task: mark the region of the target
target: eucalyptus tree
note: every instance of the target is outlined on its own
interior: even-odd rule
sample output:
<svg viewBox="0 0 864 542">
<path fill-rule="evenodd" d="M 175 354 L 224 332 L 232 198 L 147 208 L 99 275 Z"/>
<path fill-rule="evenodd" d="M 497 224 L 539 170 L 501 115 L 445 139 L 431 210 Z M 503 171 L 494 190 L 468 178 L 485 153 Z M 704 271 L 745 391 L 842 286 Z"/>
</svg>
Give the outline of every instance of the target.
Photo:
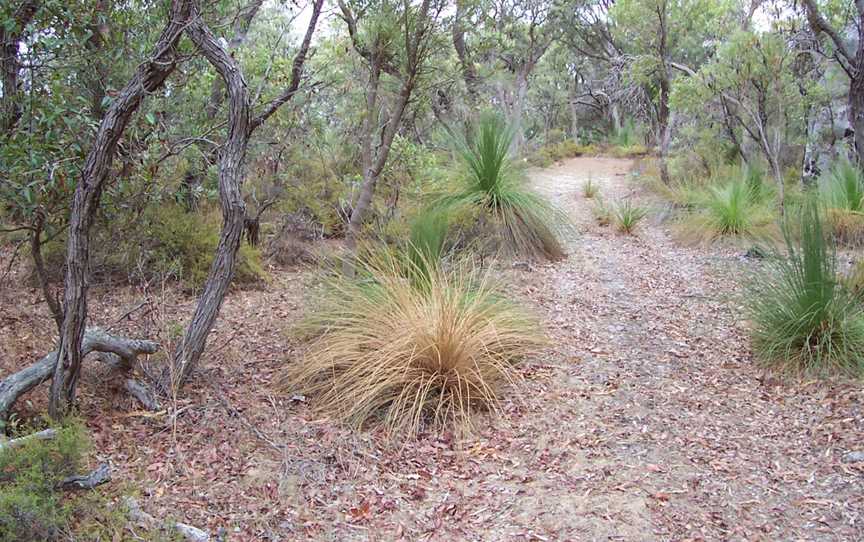
<svg viewBox="0 0 864 542">
<path fill-rule="evenodd" d="M 53 416 L 64 416 L 73 400 L 80 373 L 87 316 L 87 295 L 89 280 L 90 234 L 107 180 L 113 171 L 112 165 L 124 133 L 144 100 L 160 88 L 189 53 L 182 51 L 181 39 L 187 35 L 195 47 L 218 72 L 228 90 L 228 114 L 226 139 L 219 149 L 219 190 L 223 216 L 223 228 L 210 272 L 192 319 L 162 381 L 163 386 L 178 385 L 185 380 L 197 364 L 232 278 L 243 229 L 245 210 L 241 189 L 246 151 L 252 133 L 300 91 L 300 81 L 323 0 L 314 0 L 310 22 L 303 40 L 291 64 L 289 83 L 276 97 L 254 110 L 241 67 L 210 29 L 195 0 L 171 0 L 167 20 L 157 41 L 124 86 L 99 102 L 104 112 L 76 183 L 69 213 L 62 319 L 51 387 L 49 410 Z"/>
<path fill-rule="evenodd" d="M 610 16 L 613 22 L 612 34 L 626 58 L 629 77 L 646 88 L 653 99 L 655 124 L 653 137 L 660 153 L 660 171 L 663 182 L 669 183 L 669 175 L 667 161 L 672 135 L 672 124 L 670 102 L 673 80 L 679 73 L 673 68 L 676 64 L 696 69 L 707 59 L 718 42 L 722 41 L 729 29 L 736 21 L 736 10 L 739 6 L 728 0 L 619 0 L 610 9 Z"/>
<path fill-rule="evenodd" d="M 403 117 L 422 76 L 429 69 L 428 60 L 432 54 L 440 15 L 445 3 L 439 0 L 420 0 L 419 5 L 409 1 L 373 0 L 369 2 L 349 3 L 345 0 L 339 0 L 340 17 L 344 23 L 354 51 L 363 61 L 368 75 L 365 91 L 365 108 L 360 137 L 362 183 L 353 204 L 348 224 L 347 245 L 350 252 L 355 251 L 365 217 L 372 203 L 378 181 L 386 165 L 394 139 L 402 125 Z M 353 262 L 350 256 L 345 261 L 345 272 L 353 273 Z M 391 84 L 395 91 L 389 104 L 387 89 Z"/>
<path fill-rule="evenodd" d="M 802 0 L 808 23 L 815 34 L 827 42 L 827 54 L 835 60 L 849 78 L 848 95 L 848 110 L 849 120 L 854 133 L 855 149 L 859 165 L 864 164 L 864 2 L 847 0 L 837 2 L 814 0 Z"/>
</svg>

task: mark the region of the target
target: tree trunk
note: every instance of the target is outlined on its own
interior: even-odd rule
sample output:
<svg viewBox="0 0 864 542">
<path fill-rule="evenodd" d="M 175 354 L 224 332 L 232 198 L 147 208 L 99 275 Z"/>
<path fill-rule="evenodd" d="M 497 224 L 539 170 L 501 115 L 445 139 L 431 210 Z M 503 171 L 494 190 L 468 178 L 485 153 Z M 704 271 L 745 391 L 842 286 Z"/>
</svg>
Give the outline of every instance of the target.
<svg viewBox="0 0 864 542">
<path fill-rule="evenodd" d="M 517 71 L 515 83 L 513 102 L 511 106 L 510 127 L 513 133 L 513 139 L 511 149 L 514 153 L 521 151 L 525 143 L 525 137 L 523 124 L 524 108 L 527 96 L 528 88 L 528 74 L 531 68 L 530 66 L 526 66 Z"/>
<path fill-rule="evenodd" d="M 197 365 L 205 347 L 207 338 L 217 318 L 235 271 L 237 253 L 241 244 L 246 222 L 245 203 L 242 197 L 243 166 L 249 139 L 256 128 L 260 126 L 283 105 L 292 99 L 299 87 L 303 69 L 324 0 L 315 0 L 305 36 L 292 64 L 291 80 L 287 88 L 257 116 L 252 119 L 248 90 L 241 71 L 235 60 L 222 46 L 219 41 L 196 13 L 187 30 L 189 37 L 219 74 L 228 91 L 228 138 L 219 150 L 219 191 L 223 220 L 219 243 L 206 281 L 191 321 L 169 365 L 160 377 L 160 384 L 164 391 L 171 392 L 182 386 Z"/>
<path fill-rule="evenodd" d="M 465 11 L 465 4 L 464 0 L 457 0 L 456 5 L 456 12 L 453 20 L 452 33 L 452 42 L 458 59 L 468 95 L 469 107 L 469 111 L 473 111 L 475 107 L 479 104 L 479 77 L 473 61 L 470 56 L 467 45 L 465 41 L 465 27 L 464 23 Z"/>
<path fill-rule="evenodd" d="M 196 366 L 204 349 L 207 337 L 218 315 L 235 271 L 237 254 L 242 240 L 245 218 L 245 205 L 241 192 L 243 177 L 242 170 L 250 134 L 250 107 L 247 87 L 238 66 L 196 12 L 187 29 L 187 34 L 211 65 L 216 69 L 226 86 L 228 94 L 228 138 L 219 150 L 219 191 L 223 220 L 219 243 L 209 273 L 192 319 L 170 365 L 162 375 L 161 384 L 165 390 L 176 390 L 188 377 Z"/>
<path fill-rule="evenodd" d="M 32 232 L 31 233 L 31 256 L 33 260 L 35 272 L 50 312 L 58 328 L 58 332 L 62 330 L 62 320 L 63 322 L 62 310 L 58 302 L 51 289 L 47 271 L 44 262 L 41 251 L 42 243 L 42 233 L 44 229 L 45 216 L 44 212 L 41 208 L 37 209 Z"/>
<path fill-rule="evenodd" d="M 659 152 L 660 156 L 659 161 L 661 180 L 665 185 L 669 185 L 671 181 L 668 169 L 668 157 L 671 140 L 671 129 L 669 101 L 670 83 L 668 73 L 664 73 L 660 82 L 660 101 L 658 111 L 658 124 L 660 140 L 659 143 Z"/>
<path fill-rule="evenodd" d="M 74 400 L 82 358 L 82 343 L 86 321 L 89 259 L 89 233 L 98 207 L 103 185 L 110 171 L 117 145 L 129 121 L 145 96 L 160 87 L 176 66 L 176 48 L 189 15 L 188 1 L 173 0 L 168 23 L 156 44 L 153 55 L 138 67 L 135 74 L 108 109 L 100 125 L 84 166 L 81 179 L 76 188 L 71 209 L 67 247 L 64 293 L 64 316 L 49 403 L 49 412 L 55 419 L 64 416 Z"/>
<path fill-rule="evenodd" d="M 20 4 L 13 14 L 11 29 L 7 28 L 5 24 L 0 24 L 0 81 L 2 81 L 2 102 L 0 102 L 0 128 L 3 134 L 9 135 L 12 131 L 20 118 L 22 113 L 21 104 L 21 91 L 19 77 L 20 66 L 19 55 L 20 44 L 24 37 L 24 33 L 27 26 L 33 19 L 41 4 L 39 0 L 26 0 Z"/>
<path fill-rule="evenodd" d="M 854 146 L 859 167 L 864 167 L 864 69 L 860 69 L 850 80 L 849 95 L 848 99 L 849 103 L 849 121 L 854 133 Z M 864 68 L 864 49 L 859 49 L 856 58 L 858 65 Z"/>
</svg>

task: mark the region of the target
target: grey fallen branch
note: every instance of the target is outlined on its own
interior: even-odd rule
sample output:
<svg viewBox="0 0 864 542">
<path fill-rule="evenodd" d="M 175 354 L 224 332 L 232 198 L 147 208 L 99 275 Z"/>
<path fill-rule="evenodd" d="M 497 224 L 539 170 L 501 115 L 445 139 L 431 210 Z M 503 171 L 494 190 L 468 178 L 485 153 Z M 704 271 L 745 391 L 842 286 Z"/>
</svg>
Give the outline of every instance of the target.
<svg viewBox="0 0 864 542">
<path fill-rule="evenodd" d="M 20 446 L 32 440 L 50 440 L 56 437 L 57 433 L 55 429 L 50 428 L 5 442 L 0 442 L 0 452 Z"/>
<path fill-rule="evenodd" d="M 92 489 L 111 480 L 111 474 L 109 464 L 102 464 L 93 471 L 85 475 L 76 475 L 65 478 L 60 484 L 61 488 L 72 489 Z"/>
<path fill-rule="evenodd" d="M 170 528 L 182 537 L 182 539 L 191 542 L 218 542 L 224 540 L 224 533 L 219 533 L 213 537 L 206 531 L 184 523 L 178 522 L 172 522 L 168 524 Z M 143 511 L 137 501 L 131 497 L 125 497 L 124 502 L 130 519 L 145 528 L 153 528 L 165 524 Z"/>
<path fill-rule="evenodd" d="M 32 365 L 7 377 L 0 381 L 0 420 L 5 419 L 9 410 L 20 396 L 46 381 L 53 375 L 57 360 L 57 352 L 53 351 Z M 154 354 L 160 346 L 156 342 L 145 340 L 130 339 L 111 335 L 97 328 L 91 328 L 86 331 L 81 351 L 84 356 L 92 352 L 100 352 L 114 354 L 119 361 L 118 365 L 125 367 L 130 367 L 139 354 Z"/>
</svg>

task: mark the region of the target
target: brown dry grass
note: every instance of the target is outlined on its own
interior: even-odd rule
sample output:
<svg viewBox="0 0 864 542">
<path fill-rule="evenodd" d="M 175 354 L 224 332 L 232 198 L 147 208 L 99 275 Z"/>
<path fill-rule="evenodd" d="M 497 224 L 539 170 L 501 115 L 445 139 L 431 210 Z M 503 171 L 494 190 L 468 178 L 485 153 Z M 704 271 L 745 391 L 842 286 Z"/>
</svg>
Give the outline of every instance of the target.
<svg viewBox="0 0 864 542">
<path fill-rule="evenodd" d="M 390 433 L 413 436 L 426 426 L 442 429 L 453 425 L 462 430 L 470 428 L 471 412 L 476 408 L 496 410 L 502 388 L 518 378 L 515 363 L 536 351 L 543 341 L 535 321 L 507 300 L 499 296 L 488 274 L 463 266 L 444 272 L 437 266 L 429 266 L 428 280 L 407 280 L 398 257 L 388 254 L 366 258 L 360 267 L 364 270 L 359 281 L 337 277 L 329 282 L 321 309 L 313 318 L 312 325 L 320 334 L 299 363 L 288 367 L 283 384 L 286 390 L 309 397 L 314 409 L 357 428 L 370 422 L 383 425 Z"/>
</svg>

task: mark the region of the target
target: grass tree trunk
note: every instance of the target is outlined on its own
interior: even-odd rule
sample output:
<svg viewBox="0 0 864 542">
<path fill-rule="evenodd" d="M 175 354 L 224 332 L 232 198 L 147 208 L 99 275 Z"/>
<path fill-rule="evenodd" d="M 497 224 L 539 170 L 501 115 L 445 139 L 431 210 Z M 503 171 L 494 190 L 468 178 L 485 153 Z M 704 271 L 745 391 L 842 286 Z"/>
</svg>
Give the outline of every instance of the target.
<svg viewBox="0 0 864 542">
<path fill-rule="evenodd" d="M 132 78 L 120 92 L 105 113 L 84 166 L 81 178 L 76 188 L 72 204 L 68 232 L 64 297 L 64 311 L 56 363 L 50 393 L 49 412 L 53 418 L 63 417 L 74 400 L 82 359 L 82 344 L 86 322 L 90 231 L 99 203 L 104 183 L 109 173 L 118 143 L 132 115 L 136 112 L 145 96 L 159 88 L 177 65 L 176 47 L 184 30 L 190 8 L 186 0 L 173 0 L 169 20 L 154 48 L 152 55 L 140 65 Z"/>
</svg>

